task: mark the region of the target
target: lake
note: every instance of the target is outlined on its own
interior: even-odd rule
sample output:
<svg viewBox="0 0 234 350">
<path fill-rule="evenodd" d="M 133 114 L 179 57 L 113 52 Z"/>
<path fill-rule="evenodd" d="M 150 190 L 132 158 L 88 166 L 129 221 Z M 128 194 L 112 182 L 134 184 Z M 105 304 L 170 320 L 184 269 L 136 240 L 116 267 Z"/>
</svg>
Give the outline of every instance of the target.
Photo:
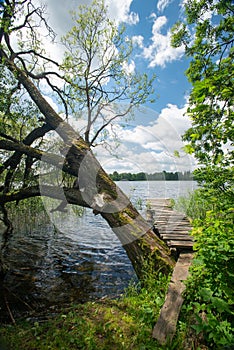
<svg viewBox="0 0 234 350">
<path fill-rule="evenodd" d="M 85 209 L 83 216 L 78 216 L 71 207 L 68 214 L 55 213 L 52 222 L 41 222 L 34 227 L 28 227 L 14 234 L 7 248 L 7 258 L 10 265 L 10 269 L 5 278 L 2 290 L 7 295 L 7 299 L 16 316 L 32 309 L 41 309 L 53 305 L 73 302 L 82 302 L 107 296 L 112 297 L 119 296 L 132 280 L 136 281 L 137 277 L 127 256 L 117 237 L 113 233 L 101 216 L 94 216 L 91 210 Z M 151 198 L 176 198 L 186 195 L 197 187 L 196 182 L 190 181 L 143 181 L 137 182 L 119 181 L 118 185 L 129 197 L 145 217 L 146 199 Z M 1 314 L 0 318 L 6 318 L 8 314 L 3 296 L 1 291 L 0 300 Z"/>
</svg>

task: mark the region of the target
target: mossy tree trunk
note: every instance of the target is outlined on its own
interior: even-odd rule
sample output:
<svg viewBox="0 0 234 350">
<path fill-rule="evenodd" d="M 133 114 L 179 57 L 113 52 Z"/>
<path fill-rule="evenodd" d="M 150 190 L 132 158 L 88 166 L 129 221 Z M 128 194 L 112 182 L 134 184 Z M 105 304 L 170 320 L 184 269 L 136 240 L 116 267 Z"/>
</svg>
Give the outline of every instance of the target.
<svg viewBox="0 0 234 350">
<path fill-rule="evenodd" d="M 147 223 L 133 206 L 125 195 L 110 178 L 103 169 L 91 151 L 89 146 L 73 128 L 60 117 L 45 99 L 35 85 L 28 77 L 26 73 L 21 70 L 11 61 L 5 58 L 5 63 L 8 67 L 15 75 L 20 83 L 24 86 L 31 98 L 37 106 L 45 118 L 45 122 L 49 129 L 55 130 L 64 142 L 64 150 L 65 158 L 61 157 L 51 157 L 45 152 L 41 153 L 30 146 L 21 146 L 20 151 L 29 155 L 31 151 L 33 156 L 39 158 L 54 165 L 77 177 L 75 188 L 70 191 L 64 192 L 67 199 L 67 202 L 92 208 L 95 214 L 99 214 L 106 220 L 113 231 L 118 237 L 129 257 L 138 276 L 141 276 L 142 269 L 145 264 L 145 260 L 150 259 L 155 263 L 155 269 L 168 273 L 174 265 L 174 262 L 170 255 L 170 251 L 160 239 L 155 234 Z M 2 196 L 1 200 L 6 203 L 14 198 L 9 193 L 9 196 Z M 17 145 L 13 142 L 9 141 L 8 146 L 17 151 Z M 24 189 L 18 191 L 18 200 L 25 198 L 23 194 Z M 53 196 L 52 191 L 47 191 L 46 195 Z M 34 186 L 34 195 L 38 195 L 36 190 Z M 30 196 L 30 189 L 27 195 Z"/>
</svg>

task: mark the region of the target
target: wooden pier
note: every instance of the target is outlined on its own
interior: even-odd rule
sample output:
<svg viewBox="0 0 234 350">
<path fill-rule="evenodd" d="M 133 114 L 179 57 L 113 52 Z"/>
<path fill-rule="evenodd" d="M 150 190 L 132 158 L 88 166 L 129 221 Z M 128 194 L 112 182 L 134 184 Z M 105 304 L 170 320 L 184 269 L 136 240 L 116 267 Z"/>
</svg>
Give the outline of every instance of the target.
<svg viewBox="0 0 234 350">
<path fill-rule="evenodd" d="M 169 248 L 175 249 L 180 253 L 184 251 L 192 251 L 193 245 L 193 239 L 189 233 L 192 228 L 190 222 L 187 217 L 183 214 L 179 212 L 172 209 L 170 199 L 150 199 L 148 200 L 153 221 L 154 230 L 158 234 L 161 239 L 165 241 Z"/>
<path fill-rule="evenodd" d="M 185 289 L 184 281 L 186 280 L 189 272 L 189 268 L 192 262 L 193 256 L 193 239 L 189 234 L 192 228 L 190 222 L 186 216 L 172 209 L 170 199 L 149 199 L 148 201 L 150 209 L 147 210 L 147 220 L 151 222 L 156 233 L 168 246 L 171 250 L 177 261 L 171 278 L 163 307 L 162 306 L 158 320 L 153 330 L 153 338 L 157 339 L 160 344 L 164 344 L 171 341 L 175 334 L 176 330 L 176 326 L 183 300 L 182 294 Z"/>
</svg>

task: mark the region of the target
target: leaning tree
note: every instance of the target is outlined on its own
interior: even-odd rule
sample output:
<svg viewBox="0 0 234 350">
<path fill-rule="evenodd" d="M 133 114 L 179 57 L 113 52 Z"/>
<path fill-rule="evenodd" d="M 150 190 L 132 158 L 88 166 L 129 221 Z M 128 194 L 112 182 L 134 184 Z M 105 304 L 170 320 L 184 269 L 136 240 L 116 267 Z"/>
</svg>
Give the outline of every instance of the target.
<svg viewBox="0 0 234 350">
<path fill-rule="evenodd" d="M 39 32 L 47 31 L 47 37 L 54 39 L 55 34 L 48 24 L 44 16 L 45 8 L 36 6 L 33 0 L 7 0 L 0 5 L 0 57 L 1 73 L 0 111 L 1 115 L 0 134 L 0 148 L 3 150 L 0 169 L 2 186 L 0 195 L 2 218 L 7 227 L 5 236 L 13 229 L 7 215 L 7 203 L 14 202 L 37 196 L 47 196 L 52 198 L 61 199 L 61 205 L 56 209 L 60 210 L 67 203 L 92 208 L 95 214 L 100 214 L 107 222 L 121 242 L 137 273 L 140 277 L 144 261 L 149 257 L 153 259 L 156 268 L 168 273 L 174 264 L 168 248 L 155 234 L 147 223 L 137 211 L 126 196 L 108 176 L 94 155 L 92 147 L 106 138 L 102 131 L 116 119 L 129 115 L 133 108 L 149 100 L 152 92 L 152 81 L 145 75 L 140 76 L 134 71 L 127 70 L 132 50 L 131 44 L 108 18 L 103 1 L 94 1 L 91 7 L 81 7 L 77 15 L 73 14 L 74 26 L 62 40 L 65 47 L 64 59 L 60 62 L 47 56 L 43 47 L 44 38 L 39 36 Z M 47 163 L 74 178 L 74 185 L 59 187 L 53 184 L 38 184 L 38 166 L 39 162 Z M 78 132 L 68 123 L 68 116 L 82 113 L 88 117 L 85 129 Z M 61 153 L 54 152 L 46 136 L 52 131 L 56 133 L 60 140 L 59 148 Z M 58 114 L 45 97 L 45 91 L 54 99 L 62 112 Z"/>
</svg>

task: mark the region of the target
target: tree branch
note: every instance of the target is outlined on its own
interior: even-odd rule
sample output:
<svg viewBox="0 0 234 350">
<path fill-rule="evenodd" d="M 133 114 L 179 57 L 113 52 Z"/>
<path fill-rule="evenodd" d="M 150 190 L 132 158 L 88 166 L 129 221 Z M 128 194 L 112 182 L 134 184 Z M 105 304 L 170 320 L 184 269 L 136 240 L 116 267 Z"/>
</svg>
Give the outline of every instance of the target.
<svg viewBox="0 0 234 350">
<path fill-rule="evenodd" d="M 27 135 L 23 141 L 23 144 L 30 146 L 33 142 L 39 138 L 42 138 L 47 132 L 51 130 L 51 128 L 49 125 L 45 124 L 44 124 L 40 127 L 36 128 Z M 14 167 L 18 165 L 20 161 L 21 157 L 23 153 L 18 151 L 15 152 L 15 153 L 4 162 L 2 166 L 0 166 L 0 174 L 8 167 Z M 7 138 L 10 140 L 18 143 L 18 140 L 16 140 L 12 138 L 4 137 Z"/>
<path fill-rule="evenodd" d="M 28 198 L 40 196 L 44 196 L 64 201 L 64 195 L 69 205 L 70 204 L 78 205 L 80 206 L 90 208 L 90 207 L 83 198 L 81 193 L 78 188 L 72 188 L 53 186 L 45 185 L 38 186 L 33 186 L 17 190 L 11 193 L 0 194 L 0 201 L 3 205 L 10 202 L 23 200 Z"/>
<path fill-rule="evenodd" d="M 128 114 L 131 110 L 133 106 L 132 104 L 129 104 L 129 106 L 125 112 L 118 114 L 109 119 L 108 121 L 101 126 L 95 134 L 93 138 L 90 143 L 90 145 L 93 145 L 95 141 L 103 129 L 104 129 L 112 122 L 118 118 L 122 117 Z"/>
<path fill-rule="evenodd" d="M 19 142 L 15 142 L 6 140 L 0 140 L 0 149 L 2 149 L 12 151 L 18 151 L 22 153 L 37 159 L 39 160 L 43 160 L 45 162 L 55 166 L 72 175 L 77 176 L 77 172 L 73 172 L 72 169 L 67 166 L 63 163 L 66 161 L 64 157 L 59 156 L 55 154 L 44 151 L 31 147 Z"/>
</svg>

